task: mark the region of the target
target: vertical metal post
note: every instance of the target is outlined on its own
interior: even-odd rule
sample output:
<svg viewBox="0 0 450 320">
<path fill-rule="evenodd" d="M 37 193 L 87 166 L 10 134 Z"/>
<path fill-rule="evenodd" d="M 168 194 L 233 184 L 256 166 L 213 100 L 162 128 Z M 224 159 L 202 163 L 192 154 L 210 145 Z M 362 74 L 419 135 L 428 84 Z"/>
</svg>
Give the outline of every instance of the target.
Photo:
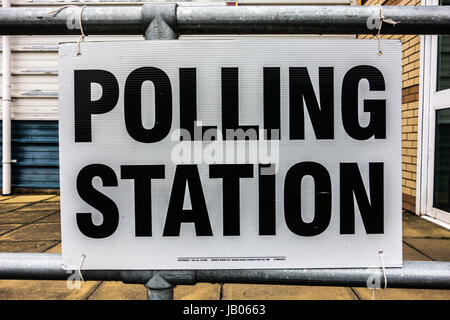
<svg viewBox="0 0 450 320">
<path fill-rule="evenodd" d="M 3 45 L 2 66 L 3 71 L 2 82 L 2 134 L 3 138 L 2 149 L 2 194 L 7 195 L 11 194 L 11 80 L 10 59 L 11 53 L 10 40 L 10 36 L 3 36 L 2 41 Z M 3 8 L 10 8 L 10 0 L 3 0 Z"/>
<path fill-rule="evenodd" d="M 146 284 L 147 292 L 147 300 L 173 300 L 173 296 L 174 286 L 168 282 L 162 277 L 156 273 Z"/>
<path fill-rule="evenodd" d="M 177 3 L 158 3 L 156 4 L 144 4 L 142 8 L 142 18 L 145 40 L 173 40 L 178 39 L 179 35 L 177 29 L 177 19 L 176 17 Z M 162 277 L 156 273 L 146 284 L 147 292 L 147 300 L 173 300 L 173 296 L 174 286 L 168 282 Z"/>
</svg>

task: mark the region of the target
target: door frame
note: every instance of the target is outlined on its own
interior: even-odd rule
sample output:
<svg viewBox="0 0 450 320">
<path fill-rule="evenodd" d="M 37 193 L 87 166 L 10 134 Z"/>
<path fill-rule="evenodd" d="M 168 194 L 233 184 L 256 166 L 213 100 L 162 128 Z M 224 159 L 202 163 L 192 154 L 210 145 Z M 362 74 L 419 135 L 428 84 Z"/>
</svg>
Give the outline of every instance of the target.
<svg viewBox="0 0 450 320">
<path fill-rule="evenodd" d="M 417 163 L 416 200 L 416 213 L 419 215 L 424 215 L 443 222 L 450 225 L 450 213 L 438 209 L 433 207 L 434 172 L 435 140 L 435 111 L 444 108 L 450 107 L 450 103 L 448 99 L 450 96 L 450 89 L 440 91 L 436 93 L 437 62 L 438 36 L 434 35 L 426 35 L 421 36 L 420 51 L 420 77 L 419 100 L 419 115 Z M 439 0 L 424 0 L 421 5 L 439 5 Z"/>
</svg>

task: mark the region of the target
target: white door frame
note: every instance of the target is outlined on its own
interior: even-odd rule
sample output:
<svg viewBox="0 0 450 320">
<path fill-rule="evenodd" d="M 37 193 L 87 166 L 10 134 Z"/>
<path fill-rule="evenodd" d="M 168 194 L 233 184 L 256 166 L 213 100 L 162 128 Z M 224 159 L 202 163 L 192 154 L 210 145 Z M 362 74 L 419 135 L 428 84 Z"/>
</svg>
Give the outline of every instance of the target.
<svg viewBox="0 0 450 320">
<path fill-rule="evenodd" d="M 436 92 L 437 62 L 438 36 L 434 35 L 421 36 L 420 53 L 420 77 L 419 106 L 418 151 L 416 191 L 416 213 L 419 215 L 425 215 L 445 222 L 450 224 L 450 214 L 433 207 L 434 168 L 435 130 L 435 111 L 444 108 L 450 107 L 449 96 L 450 98 L 450 89 Z M 421 5 L 438 5 L 440 0 L 424 0 Z"/>
</svg>

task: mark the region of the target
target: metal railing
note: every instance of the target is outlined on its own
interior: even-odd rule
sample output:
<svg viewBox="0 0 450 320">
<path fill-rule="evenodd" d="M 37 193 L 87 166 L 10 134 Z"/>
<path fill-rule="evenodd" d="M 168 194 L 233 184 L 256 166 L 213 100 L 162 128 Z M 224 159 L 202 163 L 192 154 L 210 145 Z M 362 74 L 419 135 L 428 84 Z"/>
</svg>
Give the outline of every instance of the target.
<svg viewBox="0 0 450 320">
<path fill-rule="evenodd" d="M 190 35 L 197 34 L 377 34 L 379 29 L 368 27 L 368 20 L 380 18 L 380 7 L 376 6 L 240 6 L 235 7 L 193 6 L 178 6 L 172 2 L 163 4 L 146 4 L 142 6 L 118 7 L 103 7 L 89 6 L 82 10 L 82 24 L 85 34 L 144 34 L 150 24 L 156 19 L 159 24 L 167 23 L 176 34 Z M 73 19 L 73 7 L 59 12 L 48 13 L 59 8 L 39 7 L 13 7 L 0 9 L 0 35 L 22 35 L 79 34 L 79 27 L 71 28 L 67 21 Z M 399 23 L 394 24 L 382 23 L 381 34 L 448 34 L 450 29 L 450 6 L 382 6 L 382 16 Z"/>
<path fill-rule="evenodd" d="M 385 268 L 385 274 L 378 268 L 324 269 L 284 269 L 232 270 L 104 270 L 82 270 L 82 279 L 96 281 L 121 281 L 125 283 L 144 284 L 148 290 L 148 297 L 152 299 L 171 299 L 173 295 L 173 288 L 177 285 L 193 285 L 200 282 L 215 283 L 275 284 L 284 285 L 337 286 L 367 287 L 370 280 L 376 280 L 378 287 L 384 288 L 386 284 L 390 288 L 450 289 L 450 262 L 419 262 L 405 261 L 402 268 Z M 0 279 L 51 280 L 68 280 L 68 271 L 64 269 L 61 254 L 29 253 L 0 253 Z M 387 283 L 383 280 L 386 275 Z"/>
<path fill-rule="evenodd" d="M 144 34 L 147 40 L 176 39 L 182 34 L 366 34 L 450 34 L 450 7 L 432 6 L 385 6 L 382 10 L 377 6 L 273 6 L 225 7 L 178 6 L 172 3 L 124 7 L 101 7 L 89 6 L 78 12 L 85 34 Z M 233 270 L 82 270 L 83 280 L 121 281 L 128 283 L 144 284 L 148 290 L 148 299 L 172 299 L 174 285 L 192 285 L 198 282 L 246 283 L 366 287 L 370 278 L 378 275 L 380 288 L 387 284 L 390 288 L 413 288 L 450 289 L 450 262 L 421 262 L 405 261 L 402 268 L 386 268 L 383 275 L 378 268 L 328 269 L 281 269 Z M 73 10 L 62 10 L 52 14 L 48 13 L 58 8 L 32 7 L 0 9 L 0 35 L 55 35 L 80 34 L 79 27 L 69 27 L 68 21 L 76 18 Z M 36 253 L 0 253 L 0 279 L 67 280 L 69 271 L 64 269 L 61 255 Z M 368 21 L 382 17 L 397 22 L 380 24 L 381 30 L 368 27 Z"/>
</svg>

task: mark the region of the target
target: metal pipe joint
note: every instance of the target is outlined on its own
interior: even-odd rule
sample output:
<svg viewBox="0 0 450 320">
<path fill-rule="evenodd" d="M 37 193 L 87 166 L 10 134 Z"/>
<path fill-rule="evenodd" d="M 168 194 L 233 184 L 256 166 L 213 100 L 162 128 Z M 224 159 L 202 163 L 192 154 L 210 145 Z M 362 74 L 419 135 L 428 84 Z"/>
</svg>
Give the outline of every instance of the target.
<svg viewBox="0 0 450 320">
<path fill-rule="evenodd" d="M 163 277 L 156 273 L 146 284 L 147 292 L 147 296 L 148 300 L 173 300 L 173 296 L 174 286 L 170 283 Z"/>
<path fill-rule="evenodd" d="M 179 36 L 177 28 L 177 3 L 147 3 L 142 6 L 142 21 L 144 32 L 145 40 L 161 40 L 178 39 Z"/>
</svg>

